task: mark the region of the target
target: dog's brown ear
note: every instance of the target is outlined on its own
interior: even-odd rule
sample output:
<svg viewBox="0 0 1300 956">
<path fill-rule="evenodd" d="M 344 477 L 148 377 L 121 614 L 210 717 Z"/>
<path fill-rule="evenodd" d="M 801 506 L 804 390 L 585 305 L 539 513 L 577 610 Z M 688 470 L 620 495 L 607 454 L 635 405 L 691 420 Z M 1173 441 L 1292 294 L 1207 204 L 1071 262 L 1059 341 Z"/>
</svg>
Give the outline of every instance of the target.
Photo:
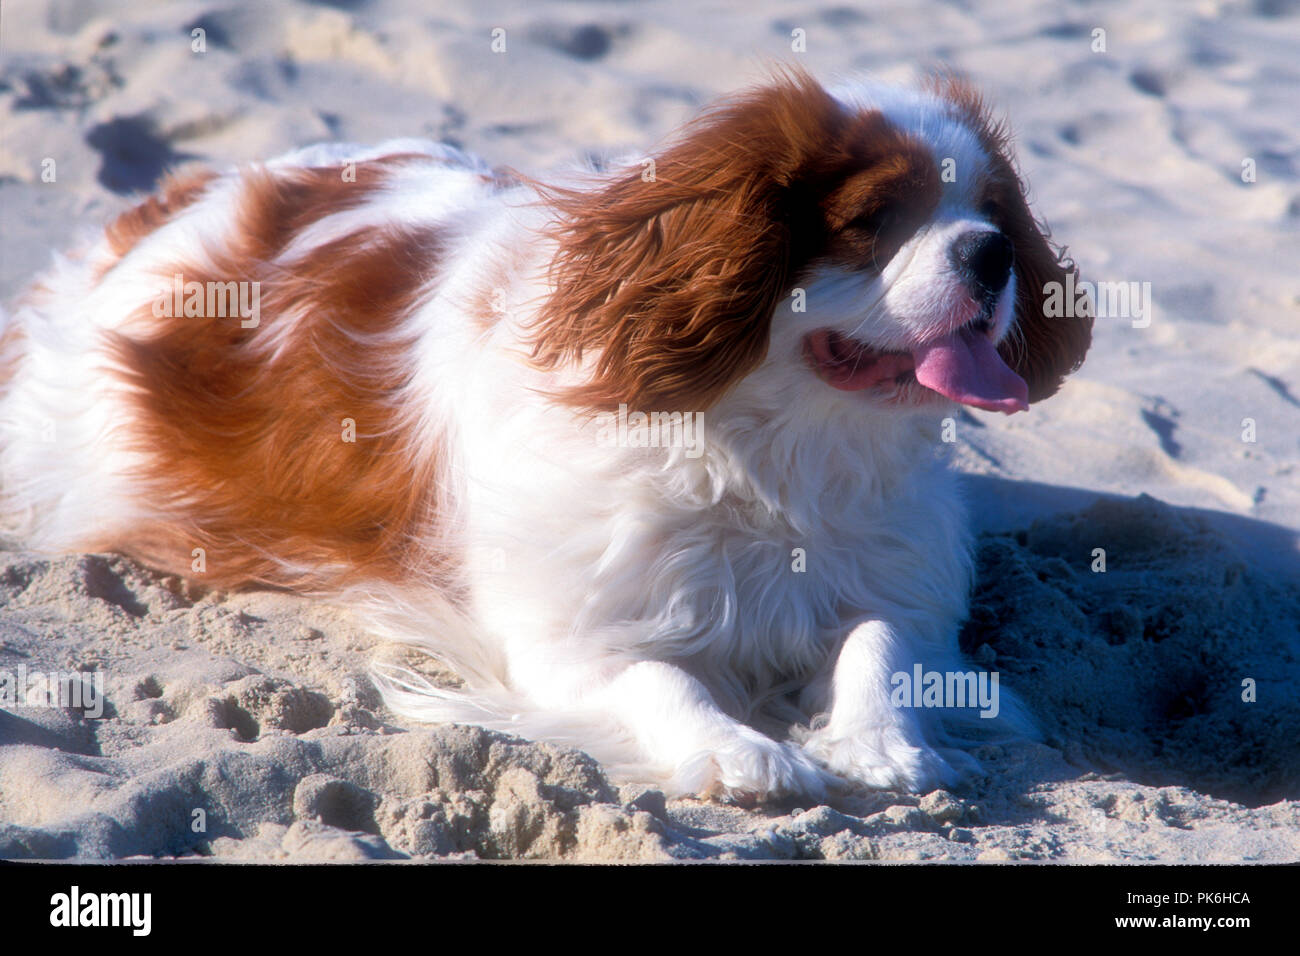
<svg viewBox="0 0 1300 956">
<path fill-rule="evenodd" d="M 595 190 L 542 190 L 557 214 L 553 234 L 559 246 L 550 270 L 554 288 L 531 331 L 535 362 L 549 368 L 595 356 L 584 382 L 558 396 L 564 402 L 591 410 L 617 408 L 620 403 L 639 409 L 704 409 L 766 355 L 772 314 L 794 278 L 804 218 L 816 207 L 791 195 L 802 167 L 845 121 L 842 110 L 812 77 L 793 72 L 704 114 L 652 161 Z"/>
<path fill-rule="evenodd" d="M 1000 226 L 1013 242 L 1015 261 L 1016 296 L 1015 329 L 1003 342 L 1000 350 L 1004 359 L 1028 384 L 1030 403 L 1050 397 L 1059 389 L 1066 377 L 1081 366 L 1090 345 L 1093 322 L 1093 302 L 1077 288 L 1078 271 L 1074 263 L 1052 244 L 1048 236 L 1035 220 L 1017 184 L 1014 200 L 1004 205 Z"/>
</svg>

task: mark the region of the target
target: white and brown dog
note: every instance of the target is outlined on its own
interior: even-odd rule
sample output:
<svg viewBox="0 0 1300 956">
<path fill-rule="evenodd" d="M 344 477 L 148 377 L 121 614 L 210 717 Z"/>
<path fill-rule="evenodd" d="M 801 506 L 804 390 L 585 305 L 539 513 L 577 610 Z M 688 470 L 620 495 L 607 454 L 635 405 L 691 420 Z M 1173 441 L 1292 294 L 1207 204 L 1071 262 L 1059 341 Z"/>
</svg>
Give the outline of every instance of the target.
<svg viewBox="0 0 1300 956">
<path fill-rule="evenodd" d="M 1092 320 L 1044 315 L 1045 287 L 1073 270 L 1036 227 L 1000 128 L 965 85 L 940 78 L 915 91 L 858 82 L 831 91 L 794 71 L 715 105 L 651 159 L 546 185 L 495 171 L 453 149 L 423 142 L 313 147 L 249 169 L 183 173 L 111 224 L 93 248 L 56 264 L 9 317 L 3 341 L 0 480 L 8 529 L 38 550 L 121 550 L 155 567 L 220 586 L 271 585 L 327 595 L 364 613 L 378 633 L 420 644 L 460 673 L 463 686 L 443 689 L 390 669 L 380 681 L 394 710 L 424 720 L 469 722 L 574 745 L 678 793 L 818 795 L 829 780 L 922 790 L 955 774 L 975 711 L 895 707 L 890 675 L 961 667 L 956 640 L 971 583 L 968 525 L 955 480 L 938 453 L 937 426 L 957 403 L 1010 414 L 1054 393 L 1087 352 Z"/>
</svg>

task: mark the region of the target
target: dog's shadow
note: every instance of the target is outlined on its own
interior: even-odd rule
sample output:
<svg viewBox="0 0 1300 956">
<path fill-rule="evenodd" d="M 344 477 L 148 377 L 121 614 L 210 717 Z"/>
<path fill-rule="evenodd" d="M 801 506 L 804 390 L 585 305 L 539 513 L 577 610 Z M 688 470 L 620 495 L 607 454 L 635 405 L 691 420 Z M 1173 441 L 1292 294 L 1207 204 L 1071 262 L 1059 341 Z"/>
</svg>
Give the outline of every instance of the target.
<svg viewBox="0 0 1300 956">
<path fill-rule="evenodd" d="M 1016 765 L 1028 784 L 1094 771 L 1154 786 L 1179 785 L 1253 807 L 1300 796 L 1300 536 L 1286 528 L 1238 515 L 1168 505 L 1146 495 L 1126 499 L 1072 488 L 968 475 L 967 489 L 976 526 L 983 529 L 977 545 L 977 580 L 961 642 L 966 655 L 1000 673 L 1000 686 L 1019 696 L 1039 724 L 1044 742 L 1065 760 L 1021 759 Z"/>
</svg>

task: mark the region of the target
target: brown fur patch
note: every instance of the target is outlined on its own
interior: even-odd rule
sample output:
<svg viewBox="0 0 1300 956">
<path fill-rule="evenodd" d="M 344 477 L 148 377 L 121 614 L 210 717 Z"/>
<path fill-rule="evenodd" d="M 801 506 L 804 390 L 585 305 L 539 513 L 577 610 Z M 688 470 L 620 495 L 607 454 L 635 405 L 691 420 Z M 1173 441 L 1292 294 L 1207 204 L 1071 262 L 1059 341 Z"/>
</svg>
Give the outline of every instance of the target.
<svg viewBox="0 0 1300 956">
<path fill-rule="evenodd" d="M 639 169 L 597 190 L 543 190 L 558 214 L 554 234 L 560 246 L 550 273 L 555 286 L 532 331 L 534 359 L 548 369 L 598 353 L 588 381 L 558 398 L 588 410 L 614 409 L 622 402 L 641 410 L 695 410 L 707 408 L 765 357 L 773 311 L 814 258 L 839 252 L 864 269 L 879 263 L 895 239 L 887 230 L 878 249 L 875 233 L 851 225 L 896 207 L 890 199 L 912 195 L 923 217 L 937 200 L 938 184 L 932 160 L 878 114 L 848 112 L 804 72 L 791 71 L 774 82 L 706 113 L 657 159 L 652 182 Z"/>
<path fill-rule="evenodd" d="M 256 168 L 245 172 L 240 200 L 241 222 L 236 240 L 235 256 L 262 259 L 273 257 L 299 232 L 326 216 L 351 210 L 370 200 L 375 190 L 382 186 L 395 166 L 414 161 L 430 162 L 430 158 L 421 154 L 393 154 L 354 164 L 355 179 L 344 180 L 342 166 L 310 167 L 282 170 Z"/>
<path fill-rule="evenodd" d="M 105 239 L 114 259 L 99 268 L 96 279 L 101 278 L 134 248 L 143 238 L 156 230 L 198 199 L 216 176 L 214 172 L 207 170 L 196 170 L 185 173 L 173 173 L 164 180 L 158 193 L 118 216 L 105 230 Z"/>
<path fill-rule="evenodd" d="M 1048 398 L 1060 388 L 1066 376 L 1080 367 L 1090 346 L 1093 321 L 1091 301 L 1084 314 L 1073 316 L 1048 316 L 1046 309 L 1049 282 L 1064 287 L 1068 274 L 1078 278 L 1078 269 L 1063 247 L 1057 248 L 1050 240 L 1050 231 L 1036 220 L 1028 204 L 1026 189 L 1012 157 L 1009 130 L 1005 122 L 994 120 L 981 96 L 960 78 L 949 74 L 932 77 L 931 89 L 950 102 L 979 137 L 990 158 L 991 175 L 982 185 L 982 201 L 989 206 L 992 222 L 1013 241 L 1017 289 L 1016 326 L 998 349 L 1007 363 L 1028 383 L 1030 403 Z"/>
<path fill-rule="evenodd" d="M 108 544 L 158 566 L 217 586 L 257 584 L 329 590 L 355 581 L 438 574 L 437 561 L 424 551 L 436 513 L 437 465 L 434 451 L 411 430 L 411 333 L 403 325 L 432 274 L 439 252 L 439 237 L 430 229 L 366 228 L 319 246 L 288 263 L 274 259 L 299 230 L 327 214 L 355 206 L 363 167 L 358 165 L 358 183 L 343 183 L 336 169 L 252 173 L 241 201 L 239 226 L 224 248 L 213 246 L 211 269 L 180 262 L 157 270 L 160 275 L 182 274 L 186 282 L 260 282 L 260 325 L 243 329 L 239 318 L 157 318 L 144 309 L 139 332 L 116 335 L 110 349 L 120 374 L 131 387 L 137 415 L 132 441 L 148 458 L 142 495 L 167 517 Z M 194 548 L 205 550 L 206 573 L 191 573 Z M 344 441 L 345 418 L 355 422 L 355 442 Z"/>
<path fill-rule="evenodd" d="M 432 161 L 427 155 L 402 153 L 378 157 L 354 164 L 355 179 L 343 180 L 343 166 L 307 167 L 288 170 L 249 169 L 243 173 L 241 199 L 244 206 L 250 255 L 277 252 L 291 236 L 326 215 L 349 210 L 367 201 L 396 165 L 412 161 Z M 105 229 L 105 239 L 113 258 L 98 269 L 95 278 L 102 278 L 146 236 L 157 230 L 198 199 L 218 175 L 210 170 L 200 169 L 166 176 L 158 192 L 119 216 Z"/>
</svg>

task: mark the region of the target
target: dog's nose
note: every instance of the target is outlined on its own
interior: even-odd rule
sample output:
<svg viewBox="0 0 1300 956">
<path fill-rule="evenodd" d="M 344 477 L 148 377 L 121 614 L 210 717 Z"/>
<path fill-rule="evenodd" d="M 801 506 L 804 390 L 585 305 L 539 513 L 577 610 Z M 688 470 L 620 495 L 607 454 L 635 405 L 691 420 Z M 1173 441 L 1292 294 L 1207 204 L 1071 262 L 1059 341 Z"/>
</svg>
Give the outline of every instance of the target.
<svg viewBox="0 0 1300 956">
<path fill-rule="evenodd" d="M 991 298 L 1001 292 L 1008 280 L 1013 262 L 1013 248 L 1011 242 L 1000 232 L 983 230 L 962 233 L 951 245 L 949 255 L 951 263 L 968 287 L 972 289 L 977 299 Z"/>
</svg>

